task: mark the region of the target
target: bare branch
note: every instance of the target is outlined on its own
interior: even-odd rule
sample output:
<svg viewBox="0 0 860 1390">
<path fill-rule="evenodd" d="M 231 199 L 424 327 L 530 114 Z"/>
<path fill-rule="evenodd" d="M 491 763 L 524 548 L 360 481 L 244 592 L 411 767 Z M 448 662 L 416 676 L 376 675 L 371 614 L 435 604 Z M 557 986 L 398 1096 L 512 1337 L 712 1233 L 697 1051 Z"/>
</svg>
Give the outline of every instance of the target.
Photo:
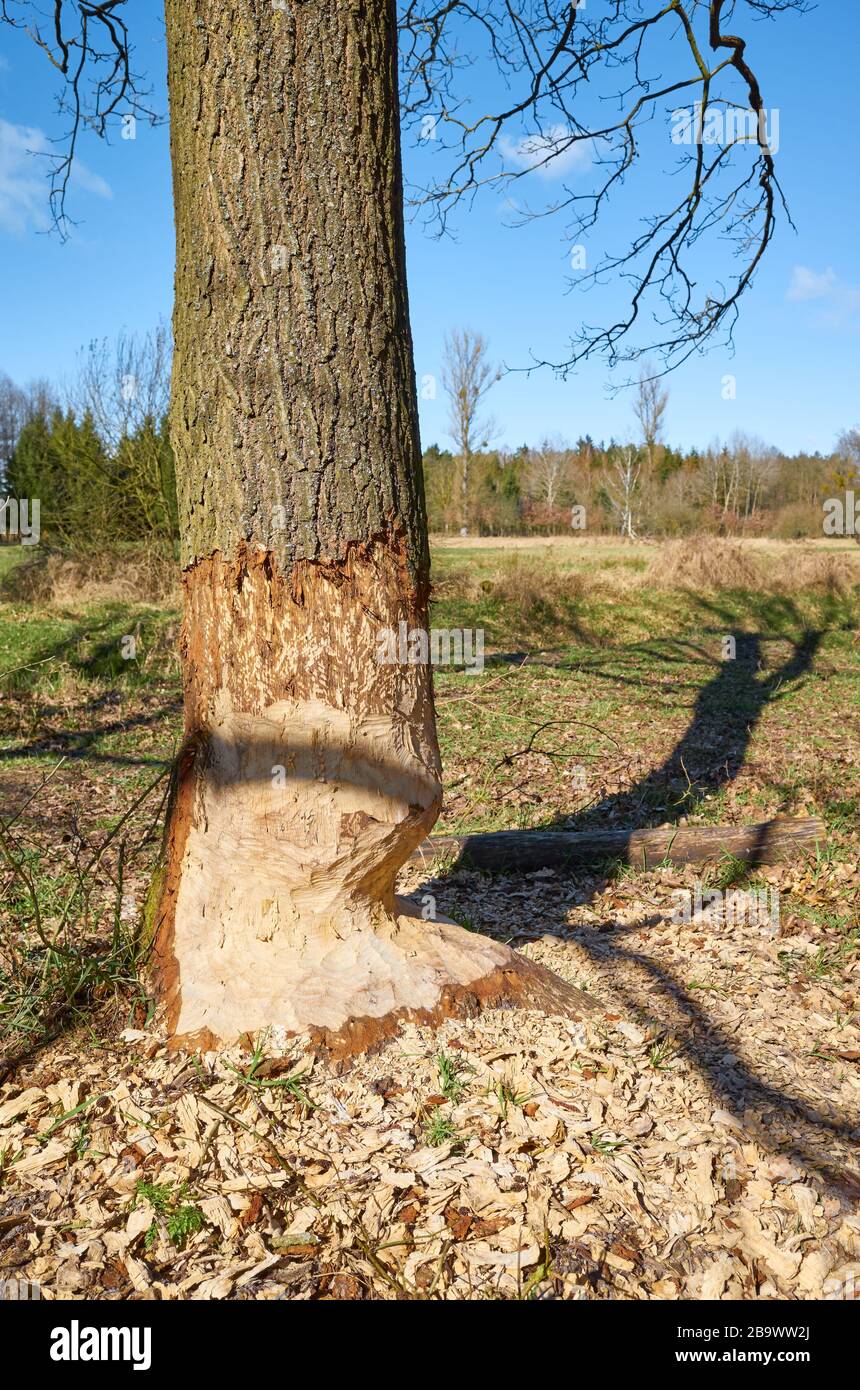
<svg viewBox="0 0 860 1390">
<path fill-rule="evenodd" d="M 411 201 L 443 232 L 454 209 L 484 188 L 506 193 L 517 222 L 561 213 L 570 244 L 581 243 L 642 163 L 653 169 L 668 153 L 674 168 L 664 187 L 683 186 L 664 208 L 649 208 L 633 192 L 630 221 L 639 226 L 627 247 L 607 254 L 571 284 L 583 288 L 608 280 L 630 284 L 628 307 L 607 325 L 584 325 L 572 334 L 567 358 L 550 364 L 562 375 L 598 352 L 613 366 L 655 352 L 665 372 L 706 346 L 730 342 L 740 299 L 750 285 L 784 209 L 775 163 L 778 143 L 744 39 L 726 28 L 737 16 L 754 21 L 808 8 L 807 0 L 605 0 L 596 18 L 581 0 L 409 0 L 400 7 L 403 121 L 445 165 L 440 177 L 412 190 Z M 479 111 L 471 94 L 474 65 L 494 64 L 500 88 L 495 109 Z M 536 210 L 512 195 L 559 179 L 562 188 Z M 716 273 L 715 241 L 722 245 L 724 272 Z"/>
<path fill-rule="evenodd" d="M 121 12 L 128 0 L 53 0 L 49 17 L 31 0 L 0 0 L 0 21 L 23 32 L 41 49 L 62 79 L 57 110 L 68 122 L 68 129 L 58 141 L 58 152 L 44 156 L 49 160 L 50 206 L 55 226 L 63 239 L 67 237 L 71 223 L 66 210 L 67 195 L 80 135 L 87 130 L 107 140 L 112 127 L 125 119 L 143 119 L 156 126 L 163 118 L 146 104 L 148 93 L 131 69 L 131 48 L 126 24 Z"/>
</svg>

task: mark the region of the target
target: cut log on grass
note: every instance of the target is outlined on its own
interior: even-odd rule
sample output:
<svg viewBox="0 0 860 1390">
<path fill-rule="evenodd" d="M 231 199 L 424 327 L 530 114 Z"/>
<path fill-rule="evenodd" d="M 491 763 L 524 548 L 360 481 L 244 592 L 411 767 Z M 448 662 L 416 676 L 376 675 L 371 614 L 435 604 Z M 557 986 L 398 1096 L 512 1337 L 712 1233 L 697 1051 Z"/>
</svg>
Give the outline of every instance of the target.
<svg viewBox="0 0 860 1390">
<path fill-rule="evenodd" d="M 775 863 L 811 850 L 824 839 L 824 825 L 819 819 L 777 819 L 758 824 L 735 826 L 686 826 L 640 830 L 612 830 L 579 832 L 527 831 L 504 831 L 460 837 L 444 836 L 428 838 L 411 856 L 412 861 L 427 863 L 437 858 L 454 856 L 460 865 L 497 871 L 598 865 L 607 860 L 620 860 L 637 868 L 652 868 L 664 862 L 680 865 L 703 862 L 729 855 L 750 865 Z"/>
</svg>

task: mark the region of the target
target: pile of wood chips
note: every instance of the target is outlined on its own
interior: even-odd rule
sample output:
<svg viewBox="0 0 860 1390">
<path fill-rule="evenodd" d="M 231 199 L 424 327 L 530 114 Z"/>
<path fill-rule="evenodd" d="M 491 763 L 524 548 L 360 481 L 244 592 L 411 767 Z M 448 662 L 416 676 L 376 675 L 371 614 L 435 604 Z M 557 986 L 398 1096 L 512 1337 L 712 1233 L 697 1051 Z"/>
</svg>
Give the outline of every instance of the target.
<svg viewBox="0 0 860 1390">
<path fill-rule="evenodd" d="M 46 1050 L 0 1089 L 0 1269 L 3 1277 L 36 1281 L 44 1298 L 271 1299 L 356 1298 L 770 1299 L 860 1296 L 860 1176 L 857 1157 L 860 1043 L 855 971 L 829 978 L 801 968 L 820 947 L 810 930 L 776 937 L 764 924 L 672 923 L 670 892 L 684 877 L 660 870 L 637 878 L 634 897 L 622 885 L 589 895 L 549 871 L 508 880 L 460 872 L 430 885 L 441 913 L 465 903 L 478 922 L 601 999 L 606 1012 L 584 1025 L 527 1013 L 494 1012 L 432 1030 L 408 1025 L 394 1042 L 338 1074 L 291 1041 L 286 1057 L 266 1038 L 252 1080 L 250 1054 L 241 1048 L 191 1059 L 168 1052 L 156 1030 L 127 1030 L 107 1045 L 81 1033 Z M 415 872 L 403 891 L 428 891 Z"/>
</svg>

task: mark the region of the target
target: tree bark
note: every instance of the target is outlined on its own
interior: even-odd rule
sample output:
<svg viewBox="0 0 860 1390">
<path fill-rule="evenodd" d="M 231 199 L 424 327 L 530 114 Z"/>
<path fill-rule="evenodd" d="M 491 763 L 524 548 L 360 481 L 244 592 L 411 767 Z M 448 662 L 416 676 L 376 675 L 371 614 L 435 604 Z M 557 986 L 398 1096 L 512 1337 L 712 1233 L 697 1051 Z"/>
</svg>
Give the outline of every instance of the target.
<svg viewBox="0 0 860 1390">
<path fill-rule="evenodd" d="M 464 451 L 462 458 L 461 485 L 461 534 L 467 535 L 469 530 L 469 494 L 470 472 L 470 455 L 469 451 Z"/>
<path fill-rule="evenodd" d="M 394 875 L 436 820 L 442 795 L 429 665 L 379 663 L 381 631 L 427 627 L 429 563 L 405 274 L 393 0 L 204 0 L 166 0 L 177 249 L 172 422 L 181 528 L 185 612 L 181 645 L 185 692 L 185 743 L 174 772 L 164 851 L 153 895 L 154 963 L 173 1035 L 186 1046 L 209 1046 L 266 1028 L 280 1034 L 309 1033 L 333 1052 L 360 1050 L 410 1017 L 430 1018 L 488 1003 L 537 1001 L 573 1012 L 593 1006 L 509 949 L 444 922 L 424 922 L 394 894 Z"/>
</svg>

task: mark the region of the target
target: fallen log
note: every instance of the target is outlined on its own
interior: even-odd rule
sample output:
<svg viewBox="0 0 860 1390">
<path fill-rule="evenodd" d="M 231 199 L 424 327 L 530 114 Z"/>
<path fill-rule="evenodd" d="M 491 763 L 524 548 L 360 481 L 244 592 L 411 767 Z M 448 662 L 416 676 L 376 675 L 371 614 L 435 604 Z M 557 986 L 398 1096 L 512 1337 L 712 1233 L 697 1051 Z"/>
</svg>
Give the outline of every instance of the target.
<svg viewBox="0 0 860 1390">
<path fill-rule="evenodd" d="M 818 818 L 798 819 L 779 818 L 758 824 L 731 826 L 689 825 L 655 829 L 564 832 L 538 830 L 493 832 L 464 836 L 430 836 L 411 856 L 411 861 L 428 864 L 435 859 L 454 857 L 456 866 L 496 870 L 531 870 L 547 867 L 597 866 L 608 860 L 620 860 L 636 868 L 652 868 L 664 862 L 679 865 L 703 862 L 728 855 L 752 865 L 775 863 L 807 851 L 813 852 L 825 835 L 824 825 Z"/>
</svg>

